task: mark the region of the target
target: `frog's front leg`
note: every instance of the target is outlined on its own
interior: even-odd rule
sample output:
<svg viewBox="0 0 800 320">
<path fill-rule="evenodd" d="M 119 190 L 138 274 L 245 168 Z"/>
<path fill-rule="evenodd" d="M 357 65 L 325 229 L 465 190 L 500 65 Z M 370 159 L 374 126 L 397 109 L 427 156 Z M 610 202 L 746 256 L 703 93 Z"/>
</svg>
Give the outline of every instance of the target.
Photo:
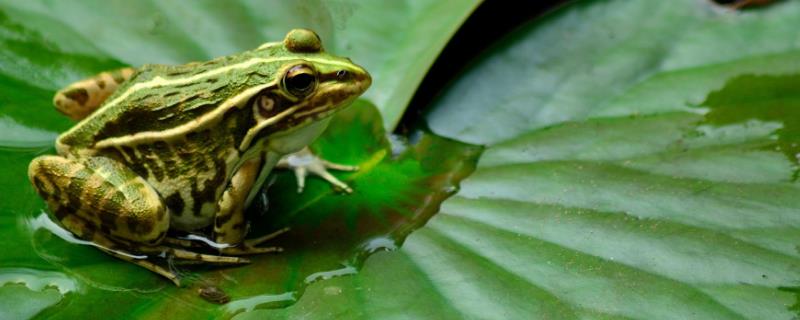
<svg viewBox="0 0 800 320">
<path fill-rule="evenodd" d="M 220 249 L 221 254 L 234 255 L 242 255 L 257 254 L 283 251 L 277 247 L 257 247 L 261 244 L 288 230 L 283 229 L 271 234 L 256 239 L 244 240 L 246 233 L 246 223 L 244 215 L 246 199 L 255 184 L 262 166 L 263 160 L 260 156 L 244 162 L 233 176 L 218 204 L 219 209 L 214 221 L 214 232 L 215 242 L 232 246 Z"/>
<path fill-rule="evenodd" d="M 101 73 L 94 76 L 71 84 L 57 92 L 52 100 L 54 104 L 59 111 L 76 121 L 84 118 L 94 111 L 124 82 L 131 78 L 135 71 L 132 67 L 120 69 Z"/>
<path fill-rule="evenodd" d="M 293 170 L 297 180 L 298 194 L 303 191 L 305 184 L 305 179 L 309 172 L 321 177 L 337 188 L 347 193 L 352 193 L 353 190 L 348 185 L 329 173 L 327 169 L 346 171 L 354 171 L 358 170 L 358 166 L 343 165 L 330 162 L 315 155 L 307 146 L 299 151 L 285 156 L 279 161 L 276 167 Z"/>
</svg>

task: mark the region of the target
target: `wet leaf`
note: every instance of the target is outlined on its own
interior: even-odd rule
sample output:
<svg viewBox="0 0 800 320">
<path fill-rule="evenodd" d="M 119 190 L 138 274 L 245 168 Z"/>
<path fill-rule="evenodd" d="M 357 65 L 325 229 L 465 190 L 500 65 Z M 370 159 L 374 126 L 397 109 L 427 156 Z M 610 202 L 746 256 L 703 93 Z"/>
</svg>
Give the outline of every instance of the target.
<svg viewBox="0 0 800 320">
<path fill-rule="evenodd" d="M 56 115 L 42 112 L 35 118 L 25 108 L 47 105 L 52 90 L 70 80 L 125 61 L 183 62 L 197 52 L 222 52 L 241 39 L 232 37 L 220 42 L 188 41 L 198 36 L 151 30 L 172 30 L 173 16 L 138 20 L 143 26 L 115 27 L 133 34 L 100 34 L 91 42 L 65 28 L 55 14 L 40 16 L 35 5 L 13 5 L 2 24 L 6 42 L 17 65 L 1 65 L 3 128 L 37 131 L 11 137 L 0 158 L 0 193 L 17 202 L 0 202 L 2 233 L 14 241 L 0 244 L 2 266 L 63 271 L 86 291 L 66 295 L 68 306 L 48 308 L 40 316 L 73 318 L 88 309 L 113 317 L 191 317 L 236 315 L 237 319 L 288 318 L 609 318 L 789 319 L 797 316 L 800 255 L 796 110 L 800 107 L 800 50 L 794 21 L 800 19 L 800 3 L 792 0 L 736 13 L 702 0 L 648 2 L 618 1 L 580 1 L 510 34 L 468 68 L 430 108 L 427 117 L 431 130 L 454 139 L 487 145 L 475 173 L 463 182 L 461 191 L 442 205 L 442 212 L 406 239 L 399 251 L 383 252 L 428 217 L 406 209 L 419 194 L 437 189 L 439 197 L 453 191 L 451 183 L 470 169 L 468 161 L 479 149 L 430 135 L 402 151 L 392 152 L 379 127 L 372 109 L 364 101 L 343 115 L 340 121 L 361 124 L 327 136 L 314 148 L 334 161 L 364 165 L 365 172 L 339 175 L 357 187 L 353 200 L 342 204 L 326 185 L 313 181 L 306 191 L 321 198 L 295 196 L 293 177 L 281 173 L 273 183 L 266 206 L 252 212 L 270 229 L 292 224 L 297 232 L 280 239 L 288 253 L 255 261 L 252 267 L 224 269 L 185 268 L 188 277 L 195 276 L 192 290 L 175 290 L 150 273 L 109 258 L 91 247 L 66 244 L 47 230 L 30 231 L 48 223 L 41 214 L 42 204 L 28 187 L 23 173 L 31 156 L 52 151 L 45 141 L 70 124 Z M 194 288 L 216 284 L 234 299 L 222 308 L 198 299 Z M 350 13 L 344 5 L 331 10 L 333 19 L 309 18 L 340 42 L 337 19 Z M 151 37 L 178 47 L 162 46 L 138 55 L 127 42 Z M 380 89 L 371 98 L 386 116 L 392 94 Z M 71 19 L 92 21 L 75 9 L 61 8 Z M 352 150 L 338 138 L 368 146 L 360 153 Z M 395 85 L 413 91 L 413 81 L 391 78 Z M 38 39 L 57 40 L 59 45 L 25 46 Z M 85 32 L 101 29 L 72 21 L 69 25 Z M 197 23 L 183 29 L 199 28 L 211 35 L 219 30 Z M 35 21 L 36 32 L 27 32 L 18 21 Z M 175 4 L 161 5 L 178 7 L 164 16 L 194 11 Z M 385 29 L 364 27 L 345 39 L 360 39 L 358 32 Z M 314 282 L 304 289 L 305 282 L 345 274 L 353 275 Z M 402 197 L 375 184 L 405 190 Z M 357 253 L 377 250 L 367 261 Z M 406 52 L 395 56 L 403 62 L 412 55 Z M 456 177 L 440 171 L 455 167 Z M 393 210 L 374 210 L 385 203 Z"/>
<path fill-rule="evenodd" d="M 457 79 L 430 108 L 427 119 L 433 131 L 457 139 L 487 145 L 476 170 L 425 227 L 412 234 L 397 252 L 375 254 L 357 276 L 339 278 L 309 286 L 307 299 L 279 312 L 281 317 L 483 319 L 791 319 L 797 317 L 797 287 L 800 282 L 800 189 L 797 182 L 796 110 L 800 110 L 800 47 L 793 21 L 800 19 L 800 1 L 785 1 L 766 7 L 738 12 L 700 1 L 618 1 L 577 2 L 518 30 L 487 51 Z M 259 310 L 236 319 L 275 315 Z"/>
</svg>

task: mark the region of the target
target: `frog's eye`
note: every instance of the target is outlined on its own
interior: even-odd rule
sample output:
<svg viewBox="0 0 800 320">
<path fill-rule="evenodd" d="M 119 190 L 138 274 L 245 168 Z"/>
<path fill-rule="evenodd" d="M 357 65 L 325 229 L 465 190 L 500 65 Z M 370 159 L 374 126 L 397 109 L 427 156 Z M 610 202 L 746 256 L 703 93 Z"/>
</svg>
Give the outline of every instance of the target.
<svg viewBox="0 0 800 320">
<path fill-rule="evenodd" d="M 304 65 L 299 65 L 291 68 L 286 74 L 283 80 L 283 86 L 293 96 L 300 98 L 307 96 L 315 90 L 317 83 L 317 76 L 315 71 L 308 66 Z"/>
</svg>

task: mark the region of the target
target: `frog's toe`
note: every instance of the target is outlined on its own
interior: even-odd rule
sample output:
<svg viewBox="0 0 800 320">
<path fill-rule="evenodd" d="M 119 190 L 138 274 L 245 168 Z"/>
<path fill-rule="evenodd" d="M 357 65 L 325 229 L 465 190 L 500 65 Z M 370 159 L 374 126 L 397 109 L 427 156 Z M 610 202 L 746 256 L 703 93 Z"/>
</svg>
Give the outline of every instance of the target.
<svg viewBox="0 0 800 320">
<path fill-rule="evenodd" d="M 322 178 L 334 186 L 338 190 L 344 191 L 346 193 L 351 193 L 353 192 L 352 188 L 345 183 L 341 181 L 330 173 L 327 169 L 332 168 L 325 164 L 328 161 L 321 160 L 321 166 L 309 166 L 308 171 Z M 302 188 L 299 188 L 298 192 L 302 192 Z M 353 171 L 352 168 L 348 170 Z"/>
<path fill-rule="evenodd" d="M 282 252 L 283 248 L 275 246 L 267 247 L 258 247 L 262 244 L 277 237 L 278 236 L 289 231 L 289 227 L 287 227 L 257 238 L 245 240 L 238 246 L 224 248 L 220 250 L 222 254 L 233 255 L 251 255 L 269 253 L 278 252 Z"/>
<path fill-rule="evenodd" d="M 357 171 L 359 170 L 359 166 L 340 164 L 335 163 L 322 159 L 320 159 L 323 164 L 325 168 L 330 169 L 341 171 Z"/>
<path fill-rule="evenodd" d="M 297 187 L 298 193 L 302 193 L 305 186 L 305 180 L 309 173 L 319 176 L 331 184 L 338 190 L 348 193 L 352 193 L 353 189 L 330 173 L 328 169 L 343 171 L 355 171 L 360 168 L 357 166 L 347 165 L 334 163 L 321 158 L 315 155 L 307 146 L 299 151 L 284 157 L 276 166 L 280 168 L 293 169 L 297 180 Z"/>
<path fill-rule="evenodd" d="M 240 245 L 235 247 L 230 247 L 219 250 L 223 254 L 236 256 L 241 255 L 253 255 L 269 253 L 276 253 L 284 251 L 282 247 L 254 247 L 244 243 Z"/>
<path fill-rule="evenodd" d="M 305 185 L 305 180 L 309 172 L 310 172 L 322 178 L 328 182 L 332 185 L 338 190 L 342 190 L 346 193 L 352 193 L 352 189 L 351 187 L 334 176 L 323 166 L 312 165 L 310 166 L 305 166 L 295 167 L 294 170 L 297 182 L 297 192 L 302 193 L 304 189 Z"/>
<path fill-rule="evenodd" d="M 173 248 L 169 248 L 167 251 L 167 254 L 175 258 L 184 260 L 193 261 L 198 261 L 207 263 L 220 264 L 245 264 L 250 262 L 249 260 L 244 258 L 220 255 L 215 255 L 199 253 L 186 250 Z"/>
<path fill-rule="evenodd" d="M 265 242 L 273 239 L 284 233 L 288 232 L 290 229 L 289 227 L 285 227 L 283 228 L 271 233 L 257 238 L 246 240 L 245 243 L 246 244 L 254 247 L 262 244 Z"/>
</svg>

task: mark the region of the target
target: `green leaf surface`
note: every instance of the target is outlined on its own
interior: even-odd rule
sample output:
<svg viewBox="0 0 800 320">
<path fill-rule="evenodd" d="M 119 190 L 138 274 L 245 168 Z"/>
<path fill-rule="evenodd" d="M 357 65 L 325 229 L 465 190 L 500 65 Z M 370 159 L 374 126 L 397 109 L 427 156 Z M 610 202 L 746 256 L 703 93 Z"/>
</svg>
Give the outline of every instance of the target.
<svg viewBox="0 0 800 320">
<path fill-rule="evenodd" d="M 487 145 L 477 169 L 426 225 L 409 236 L 398 250 L 384 252 L 427 219 L 436 206 L 420 213 L 408 210 L 416 196 L 434 194 L 431 204 L 455 190 L 453 182 L 470 170 L 469 162 L 480 150 L 431 135 L 404 149 L 384 139 L 374 110 L 365 101 L 348 110 L 315 149 L 334 161 L 360 164 L 367 171 L 341 175 L 359 191 L 347 203 L 322 183 L 312 182 L 306 191 L 319 197 L 296 197 L 292 177 L 281 173 L 272 185 L 269 204 L 252 212 L 263 213 L 264 232 L 285 225 L 295 225 L 297 232 L 279 240 L 288 254 L 257 260 L 251 269 L 188 269 L 197 287 L 178 291 L 141 269 L 112 259 L 92 248 L 67 243 L 45 228 L 49 223 L 23 174 L 32 155 L 51 152 L 50 140 L 70 123 L 48 112 L 29 113 L 31 107 L 46 106 L 54 88 L 90 73 L 139 59 L 149 62 L 183 62 L 199 52 L 228 52 L 245 34 L 206 44 L 179 30 L 201 30 L 209 37 L 237 29 L 236 22 L 216 28 L 196 22 L 211 19 L 213 3 L 191 6 L 143 2 L 140 15 L 148 15 L 150 6 L 163 6 L 161 17 L 116 22 L 116 35 L 98 33 L 89 40 L 79 34 L 104 30 L 69 6 L 47 15 L 37 4 L 15 4 L 5 9 L 0 36 L 17 64 L 0 64 L 0 127 L 15 133 L 1 138 L 0 193 L 16 201 L 0 202 L 2 233 L 14 241 L 0 244 L 0 266 L 16 275 L 37 272 L 76 283 L 75 289 L 62 290 L 65 285 L 40 288 L 32 279 L 8 280 L 0 293 L 31 297 L 14 315 L 35 314 L 57 318 L 75 318 L 87 309 L 112 317 L 192 318 L 234 315 L 236 319 L 292 318 L 551 319 L 790 319 L 800 316 L 800 190 L 797 186 L 800 95 L 800 41 L 795 25 L 800 19 L 800 0 L 787 0 L 771 6 L 738 12 L 718 7 L 705 0 L 653 1 L 606 0 L 577 2 L 521 28 L 489 49 L 449 86 L 425 116 L 432 131 L 458 140 Z M 418 39 L 419 34 L 406 38 L 393 27 L 373 25 L 355 31 L 339 18 L 358 15 L 361 7 L 326 3 L 311 7 L 273 4 L 273 8 L 299 13 L 272 17 L 278 22 L 308 14 L 324 38 L 339 43 L 362 38 L 360 33 L 378 32 L 394 44 Z M 412 93 L 417 71 L 391 75 L 390 86 L 369 96 L 390 124 L 396 121 L 393 91 Z M 234 297 L 223 308 L 199 302 L 193 290 L 209 281 Z M 385 67 L 403 73 L 423 54 L 411 49 L 394 51 L 396 62 Z M 379 55 L 383 44 L 356 43 L 340 48 Z M 427 21 L 448 15 L 419 9 L 416 13 Z M 155 37 L 159 39 L 151 51 L 133 48 Z M 329 21 L 315 9 L 329 5 Z M 404 189 L 403 197 L 389 189 Z M 271 13 L 251 19 L 260 22 Z"/>
<path fill-rule="evenodd" d="M 738 12 L 715 6 L 709 0 L 637 1 L 578 1 L 514 32 L 489 49 L 444 91 L 425 116 L 433 132 L 487 146 L 474 173 L 463 182 L 460 192 L 443 203 L 441 212 L 408 238 L 399 251 L 372 256 L 358 275 L 309 286 L 305 294 L 332 299 L 339 304 L 333 307 L 316 299 L 304 300 L 282 311 L 282 317 L 354 318 L 511 319 L 794 319 L 800 316 L 800 187 L 797 182 L 798 112 L 800 105 L 800 43 L 795 25 L 800 19 L 800 1 L 783 1 L 768 7 Z M 258 319 L 269 314 L 259 311 L 236 318 Z M 363 301 L 369 308 L 350 308 L 349 300 Z"/>
<path fill-rule="evenodd" d="M 110 318 L 227 318 L 246 310 L 281 307 L 300 301 L 306 286 L 333 277 L 355 273 L 371 253 L 393 249 L 438 210 L 439 203 L 457 189 L 457 182 L 471 171 L 481 148 L 422 133 L 415 134 L 411 143 L 407 137 L 388 136 L 383 124 L 396 124 L 420 80 L 448 39 L 478 2 L 395 1 L 390 4 L 352 1 L 195 1 L 104 1 L 66 2 L 41 0 L 3 2 L 0 6 L 0 145 L 0 194 L 0 232 L 6 240 L 0 244 L 0 318 L 85 318 L 88 312 Z M 290 28 L 307 27 L 318 32 L 329 51 L 350 58 L 370 70 L 374 83 L 368 94 L 334 119 L 327 134 L 312 146 L 320 155 L 334 162 L 360 165 L 359 172 L 336 174 L 356 189 L 353 195 L 338 195 L 326 184 L 312 178 L 302 195 L 297 195 L 294 177 L 287 173 L 276 174 L 263 204 L 250 209 L 254 236 L 289 225 L 293 230 L 273 243 L 287 249 L 284 254 L 255 257 L 247 267 L 227 268 L 176 266 L 188 287 L 176 288 L 163 279 L 139 267 L 110 257 L 74 237 L 51 220 L 41 199 L 34 192 L 26 176 L 28 162 L 37 155 L 54 153 L 53 140 L 73 123 L 55 111 L 51 102 L 54 91 L 69 83 L 111 68 L 149 63 L 186 63 L 251 49 L 267 41 L 280 41 Z M 223 307 L 200 299 L 197 290 L 211 285 L 220 288 L 233 300 Z"/>
<path fill-rule="evenodd" d="M 473 260 L 483 261 L 488 267 L 463 270 L 466 284 L 442 281 L 443 267 L 427 269 L 427 276 L 445 297 L 452 291 L 492 297 L 528 288 L 539 293 L 526 299 L 497 299 L 486 308 L 462 308 L 469 318 L 508 312 L 495 318 L 523 318 L 532 311 L 541 318 L 694 319 L 790 319 L 797 317 L 796 292 L 785 288 L 800 285 L 800 187 L 797 183 L 798 118 L 800 107 L 800 42 L 793 21 L 800 19 L 800 1 L 784 1 L 768 7 L 740 12 L 721 8 L 708 1 L 689 0 L 662 2 L 620 1 L 586 1 L 569 6 L 515 32 L 489 50 L 443 93 L 426 117 L 434 132 L 488 146 L 475 172 L 462 185 L 461 191 L 443 204 L 442 210 L 424 230 L 411 236 L 400 251 L 418 262 L 419 246 L 428 251 L 454 249 Z M 517 283 L 491 295 L 487 279 L 509 277 Z"/>
</svg>

